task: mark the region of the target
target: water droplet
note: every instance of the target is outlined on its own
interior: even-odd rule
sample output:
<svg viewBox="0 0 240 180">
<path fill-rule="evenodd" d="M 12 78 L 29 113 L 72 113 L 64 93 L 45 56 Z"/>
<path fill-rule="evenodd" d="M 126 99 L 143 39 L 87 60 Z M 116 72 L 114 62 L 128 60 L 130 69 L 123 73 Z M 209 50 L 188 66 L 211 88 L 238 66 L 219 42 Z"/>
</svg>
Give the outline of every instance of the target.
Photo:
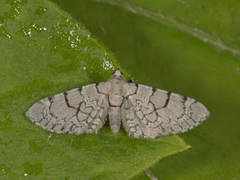
<svg viewBox="0 0 240 180">
<path fill-rule="evenodd" d="M 38 7 L 40 8 L 36 8 L 34 12 L 36 13 L 34 14 L 40 15 L 45 14 L 43 13 L 47 12 L 48 8 L 42 7 Z"/>
<path fill-rule="evenodd" d="M 102 67 L 106 70 L 111 70 L 109 69 L 114 70 L 113 65 L 110 63 L 112 62 L 110 62 L 104 58 L 103 57 L 104 63 L 103 61 Z"/>
</svg>

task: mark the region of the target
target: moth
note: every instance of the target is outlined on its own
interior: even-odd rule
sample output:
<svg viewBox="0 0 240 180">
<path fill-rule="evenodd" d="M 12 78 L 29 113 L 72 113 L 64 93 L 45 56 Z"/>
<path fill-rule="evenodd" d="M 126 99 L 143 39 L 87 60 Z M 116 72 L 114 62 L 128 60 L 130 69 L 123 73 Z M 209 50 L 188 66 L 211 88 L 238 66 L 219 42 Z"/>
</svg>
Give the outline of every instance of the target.
<svg viewBox="0 0 240 180">
<path fill-rule="evenodd" d="M 174 93 L 140 84 L 128 83 L 121 72 L 118 68 L 107 81 L 88 85 L 48 97 L 41 100 L 32 105 L 26 113 L 26 116 L 37 125 L 49 131 L 57 133 L 81 134 L 88 133 L 95 133 L 109 120 L 111 131 L 117 135 L 122 124 L 126 132 L 130 137 L 139 138 L 151 138 L 185 132 L 200 124 L 209 116 L 209 112 L 203 104 L 191 98 Z"/>
</svg>

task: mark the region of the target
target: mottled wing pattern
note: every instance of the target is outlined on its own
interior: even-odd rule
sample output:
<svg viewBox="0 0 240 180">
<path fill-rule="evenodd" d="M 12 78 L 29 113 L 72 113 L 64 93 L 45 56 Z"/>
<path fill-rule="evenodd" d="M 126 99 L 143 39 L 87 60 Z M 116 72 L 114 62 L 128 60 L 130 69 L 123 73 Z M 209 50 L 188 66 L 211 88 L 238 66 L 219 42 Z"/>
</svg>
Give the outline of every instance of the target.
<svg viewBox="0 0 240 180">
<path fill-rule="evenodd" d="M 90 133 L 95 132 L 103 126 L 106 121 L 107 112 L 108 106 L 108 102 L 105 94 L 99 94 L 95 83 L 85 86 L 62 93 L 49 97 L 43 99 L 39 101 L 32 105 L 28 111 L 26 112 L 26 116 L 39 126 L 47 130 L 58 133 L 64 133 L 77 134 Z"/>
<path fill-rule="evenodd" d="M 137 86 L 135 92 L 127 96 L 124 104 L 125 112 L 123 116 L 123 126 L 130 136 L 137 138 L 154 138 L 158 136 L 162 136 L 172 134 L 174 134 L 187 131 L 198 125 L 208 117 L 209 113 L 207 109 L 199 102 L 191 98 L 187 97 L 177 94 L 143 85 L 134 85 L 132 82 L 128 85 L 131 87 Z"/>
</svg>

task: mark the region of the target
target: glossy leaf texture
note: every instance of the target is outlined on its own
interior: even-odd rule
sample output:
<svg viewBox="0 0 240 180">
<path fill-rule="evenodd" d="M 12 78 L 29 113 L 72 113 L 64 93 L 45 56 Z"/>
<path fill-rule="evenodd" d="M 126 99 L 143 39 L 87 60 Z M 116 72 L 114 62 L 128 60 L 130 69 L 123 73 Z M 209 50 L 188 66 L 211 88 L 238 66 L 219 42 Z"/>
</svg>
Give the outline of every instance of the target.
<svg viewBox="0 0 240 180">
<path fill-rule="evenodd" d="M 202 125 L 187 133 L 179 135 L 187 142 L 193 146 L 189 151 L 165 158 L 151 168 L 153 175 L 159 179 L 185 179 L 240 179 L 240 155 L 239 151 L 240 147 L 239 139 L 240 113 L 240 52 L 240 3 L 236 0 L 227 1 L 221 0 L 174 0 L 170 1 L 160 0 L 97 0 L 93 1 L 85 0 L 81 1 L 73 0 L 67 2 L 60 0 L 53 0 L 65 10 L 82 23 L 113 52 L 119 61 L 140 83 L 171 91 L 197 99 L 205 105 L 211 112 L 210 117 Z M 149 179 L 144 173 L 141 177 L 137 175 L 136 179 Z"/>
<path fill-rule="evenodd" d="M 97 134 L 92 134 L 77 136 L 64 134 L 60 135 L 48 132 L 35 125 L 25 117 L 26 110 L 35 102 L 45 97 L 49 96 L 88 84 L 104 81 L 110 77 L 113 70 L 119 67 L 128 80 L 131 76 L 127 73 L 103 44 L 93 38 L 91 34 L 78 22 L 50 1 L 44 0 L 0 0 L 0 117 L 0 179 L 23 179 L 24 177 L 34 179 L 128 179 L 143 171 L 164 157 L 188 149 L 190 146 L 177 136 L 172 136 L 149 140 L 129 138 L 122 129 L 116 137 L 111 131 L 108 124 Z"/>
</svg>

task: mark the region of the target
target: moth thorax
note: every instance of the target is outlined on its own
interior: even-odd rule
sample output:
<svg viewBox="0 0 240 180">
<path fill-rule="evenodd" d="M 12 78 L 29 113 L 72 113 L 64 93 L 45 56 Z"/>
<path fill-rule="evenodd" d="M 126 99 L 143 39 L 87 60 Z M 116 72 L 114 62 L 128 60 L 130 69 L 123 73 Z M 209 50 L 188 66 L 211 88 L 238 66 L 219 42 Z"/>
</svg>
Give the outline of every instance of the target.
<svg viewBox="0 0 240 180">
<path fill-rule="evenodd" d="M 111 106 L 121 106 L 123 99 L 123 97 L 119 95 L 110 95 L 109 98 L 109 102 Z"/>
</svg>

